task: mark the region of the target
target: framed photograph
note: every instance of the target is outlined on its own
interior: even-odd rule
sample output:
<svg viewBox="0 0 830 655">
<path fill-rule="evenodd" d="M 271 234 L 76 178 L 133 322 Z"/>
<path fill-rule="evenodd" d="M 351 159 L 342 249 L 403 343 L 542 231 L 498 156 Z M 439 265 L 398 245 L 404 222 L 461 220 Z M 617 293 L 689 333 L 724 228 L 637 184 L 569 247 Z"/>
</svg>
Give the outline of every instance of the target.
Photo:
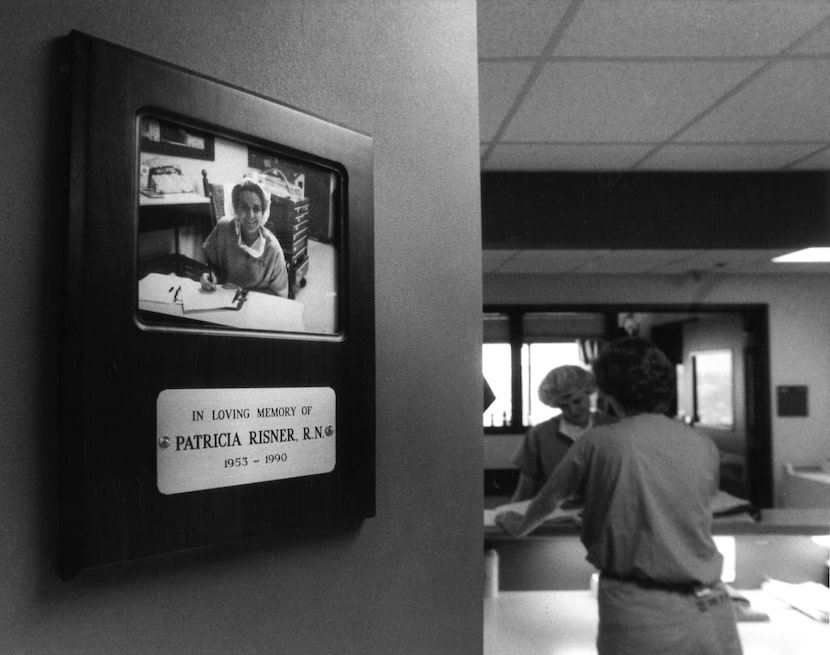
<svg viewBox="0 0 830 655">
<path fill-rule="evenodd" d="M 145 149 L 145 139 L 140 139 L 138 171 L 138 320 L 145 329 L 187 329 L 199 331 L 235 331 L 242 335 L 273 336 L 299 335 L 335 338 L 342 337 L 341 262 L 346 173 L 342 166 L 307 156 L 283 154 L 275 144 L 272 148 L 210 133 L 212 159 L 185 159 Z M 138 117 L 139 131 L 147 123 L 161 126 L 163 132 L 190 134 L 191 130 L 181 123 L 145 114 Z M 253 204 L 245 201 L 245 193 L 254 193 Z M 250 204 L 258 213 L 244 214 Z M 250 224 L 250 236 L 242 228 Z"/>
<path fill-rule="evenodd" d="M 373 159 L 371 137 L 262 96 L 75 31 L 70 36 L 72 56 L 71 175 L 62 355 L 61 518 L 62 574 L 69 578 L 86 568 L 266 534 L 292 536 L 352 528 L 374 513 L 374 306 Z"/>
</svg>

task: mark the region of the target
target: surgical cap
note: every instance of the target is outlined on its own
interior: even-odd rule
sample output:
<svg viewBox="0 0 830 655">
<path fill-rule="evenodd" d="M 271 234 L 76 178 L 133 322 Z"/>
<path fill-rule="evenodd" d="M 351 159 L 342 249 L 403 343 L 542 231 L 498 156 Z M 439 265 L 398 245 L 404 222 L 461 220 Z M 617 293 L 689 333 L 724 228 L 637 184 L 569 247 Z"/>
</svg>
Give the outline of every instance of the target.
<svg viewBox="0 0 830 655">
<path fill-rule="evenodd" d="M 540 401 L 549 406 L 556 407 L 559 400 L 565 396 L 570 394 L 582 392 L 589 394 L 597 390 L 593 374 L 589 371 L 579 366 L 573 365 L 565 365 L 553 369 L 547 374 L 539 386 L 538 393 Z"/>
</svg>

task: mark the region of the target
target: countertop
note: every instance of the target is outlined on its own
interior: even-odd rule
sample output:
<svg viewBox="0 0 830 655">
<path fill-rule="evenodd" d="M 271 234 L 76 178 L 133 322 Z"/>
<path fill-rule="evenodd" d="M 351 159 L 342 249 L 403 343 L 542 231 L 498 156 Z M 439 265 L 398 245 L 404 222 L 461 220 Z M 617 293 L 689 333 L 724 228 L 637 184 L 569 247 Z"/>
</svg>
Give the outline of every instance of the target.
<svg viewBox="0 0 830 655">
<path fill-rule="evenodd" d="M 500 592 L 496 598 L 484 598 L 484 655 L 596 655 L 595 641 L 598 617 L 596 599 L 589 590 L 579 591 L 530 591 Z M 830 625 L 816 621 L 760 590 L 740 590 L 740 594 L 749 600 L 752 607 L 767 613 L 771 617 L 769 622 L 738 622 L 738 628 L 744 651 L 747 655 L 826 655 L 830 636 Z"/>
</svg>

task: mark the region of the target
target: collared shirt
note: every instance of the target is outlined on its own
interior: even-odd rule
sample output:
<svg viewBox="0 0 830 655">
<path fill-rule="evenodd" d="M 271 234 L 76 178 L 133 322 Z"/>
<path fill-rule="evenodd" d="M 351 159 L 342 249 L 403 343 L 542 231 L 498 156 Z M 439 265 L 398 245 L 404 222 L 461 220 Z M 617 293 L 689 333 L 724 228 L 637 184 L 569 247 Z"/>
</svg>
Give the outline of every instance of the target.
<svg viewBox="0 0 830 655">
<path fill-rule="evenodd" d="M 234 220 L 233 223 L 238 240 L 239 247 L 250 255 L 255 259 L 259 259 L 263 255 L 265 248 L 265 242 L 261 226 L 258 231 L 258 236 L 254 243 L 249 246 L 243 241 L 241 227 L 238 220 Z"/>
<path fill-rule="evenodd" d="M 249 247 L 242 242 L 240 229 L 235 218 L 226 217 L 219 220 L 211 233 L 203 244 L 203 248 L 210 262 L 217 270 L 223 283 L 230 282 L 244 289 L 267 289 L 280 296 L 287 297 L 289 290 L 289 280 L 284 253 L 276 237 L 266 228 L 260 228 L 259 237 L 255 243 Z"/>
<path fill-rule="evenodd" d="M 721 578 L 722 560 L 711 536 L 712 503 L 719 485 L 719 458 L 717 448 L 710 438 L 680 422 L 657 414 L 643 414 L 625 418 L 612 425 L 596 427 L 575 443 L 541 491 L 540 496 L 548 498 L 567 498 L 577 494 L 584 497 L 581 539 L 587 550 L 587 560 L 597 568 L 617 576 L 639 578 L 668 583 L 691 583 L 712 584 Z"/>
<path fill-rule="evenodd" d="M 521 474 L 536 481 L 534 493 L 539 490 L 576 440 L 581 435 L 565 425 L 563 430 L 564 417 L 560 414 L 530 428 L 525 435 L 520 445 L 514 454 L 511 461 L 519 469 Z M 590 426 L 601 425 L 614 421 L 614 417 L 601 413 L 592 413 L 590 420 Z"/>
</svg>

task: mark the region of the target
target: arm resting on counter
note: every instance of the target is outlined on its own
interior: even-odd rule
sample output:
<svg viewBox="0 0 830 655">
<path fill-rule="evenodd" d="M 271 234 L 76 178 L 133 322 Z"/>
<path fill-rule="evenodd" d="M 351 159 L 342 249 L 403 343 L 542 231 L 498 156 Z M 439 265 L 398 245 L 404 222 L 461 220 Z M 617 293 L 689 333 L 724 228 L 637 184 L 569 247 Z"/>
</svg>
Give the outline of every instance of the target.
<svg viewBox="0 0 830 655">
<path fill-rule="evenodd" d="M 496 524 L 509 534 L 517 537 L 527 535 L 546 520 L 564 498 L 562 493 L 556 491 L 555 487 L 546 484 L 540 492 L 532 501 L 524 514 L 513 511 L 500 512 L 495 517 Z"/>
</svg>

